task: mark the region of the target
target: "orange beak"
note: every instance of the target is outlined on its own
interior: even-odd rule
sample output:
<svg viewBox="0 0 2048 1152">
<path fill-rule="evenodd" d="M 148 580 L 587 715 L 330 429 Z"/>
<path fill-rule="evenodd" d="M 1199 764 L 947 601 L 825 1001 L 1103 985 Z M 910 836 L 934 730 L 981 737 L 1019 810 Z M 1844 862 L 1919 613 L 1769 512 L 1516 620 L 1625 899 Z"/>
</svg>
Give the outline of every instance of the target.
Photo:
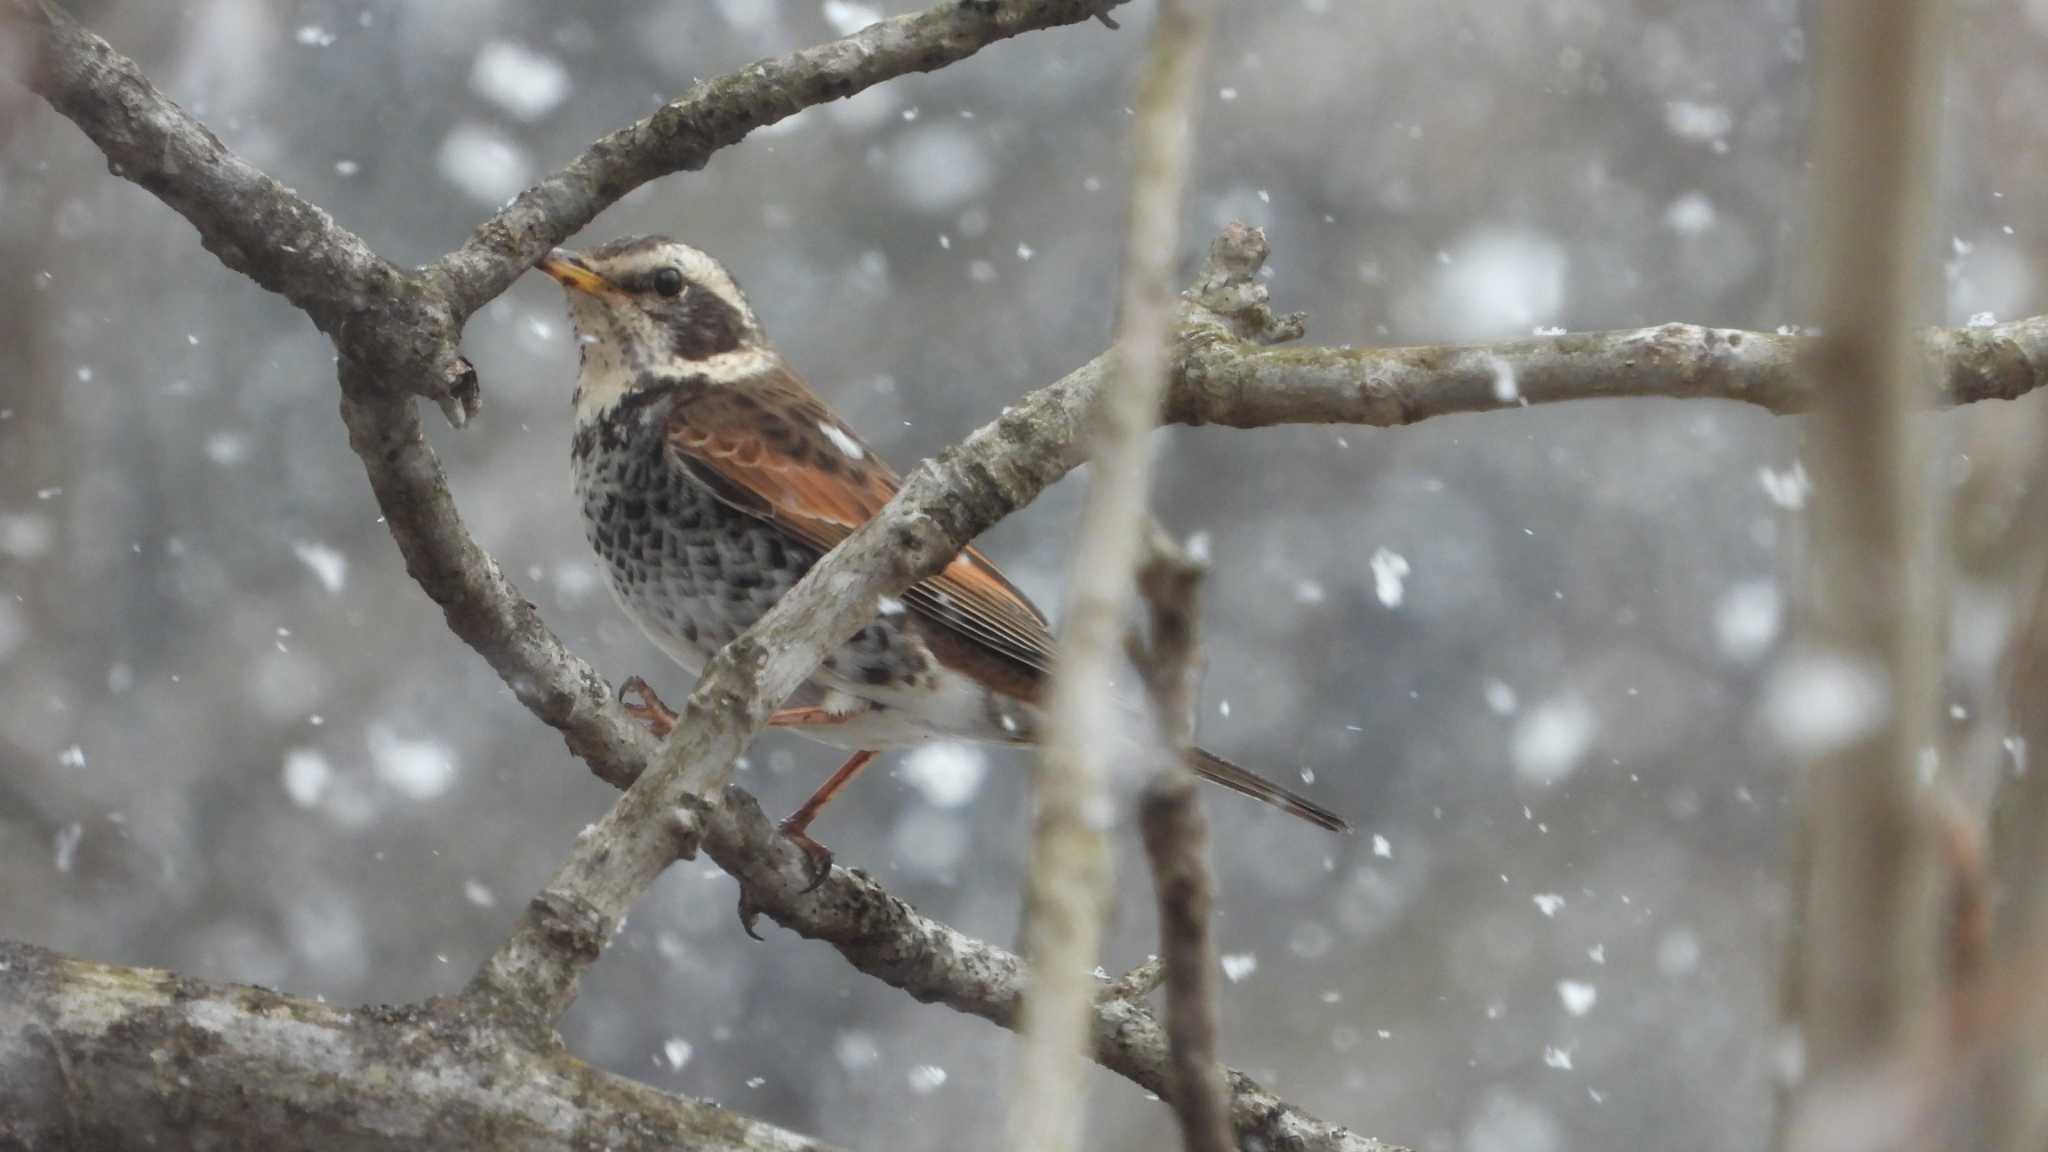
<svg viewBox="0 0 2048 1152">
<path fill-rule="evenodd" d="M 596 296 L 618 294 L 618 288 L 591 268 L 579 254 L 557 247 L 538 263 L 537 267 L 569 289 Z"/>
</svg>

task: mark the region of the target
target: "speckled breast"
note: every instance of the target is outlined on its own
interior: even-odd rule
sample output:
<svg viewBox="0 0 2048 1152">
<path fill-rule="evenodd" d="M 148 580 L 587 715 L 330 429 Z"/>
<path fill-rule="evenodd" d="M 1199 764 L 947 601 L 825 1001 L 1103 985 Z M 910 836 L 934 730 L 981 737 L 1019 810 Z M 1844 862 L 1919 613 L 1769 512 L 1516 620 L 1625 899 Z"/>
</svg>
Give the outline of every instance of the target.
<svg viewBox="0 0 2048 1152">
<path fill-rule="evenodd" d="M 819 554 L 755 517 L 731 507 L 669 458 L 666 447 L 667 416 L 678 389 L 694 386 L 686 382 L 644 387 L 627 394 L 609 412 L 577 429 L 572 451 L 575 488 L 583 509 L 587 537 L 604 564 L 610 586 L 629 615 L 665 652 L 694 673 L 710 655 L 751 625 L 815 563 Z M 894 621 L 882 620 L 869 626 L 826 662 L 827 680 L 876 686 L 896 683 L 922 661 Z"/>
</svg>

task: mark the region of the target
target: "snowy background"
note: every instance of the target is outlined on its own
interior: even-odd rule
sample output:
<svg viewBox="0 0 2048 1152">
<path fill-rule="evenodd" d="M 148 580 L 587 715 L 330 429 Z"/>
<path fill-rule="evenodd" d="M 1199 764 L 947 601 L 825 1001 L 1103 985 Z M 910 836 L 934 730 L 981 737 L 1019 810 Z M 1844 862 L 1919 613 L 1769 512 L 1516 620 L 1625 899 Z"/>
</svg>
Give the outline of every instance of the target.
<svg viewBox="0 0 2048 1152">
<path fill-rule="evenodd" d="M 1168 524 L 1214 541 L 1204 742 L 1301 785 L 1363 828 L 1339 839 L 1214 792 L 1228 1059 L 1329 1120 L 1443 1152 L 1757 1148 L 1764 1137 L 1788 759 L 1760 705 L 1790 615 L 1806 492 L 1796 425 L 1732 405 L 1641 400 L 1447 419 L 1405 430 L 1166 431 L 1157 501 Z M 115 177 L 75 130 L 13 86 L 0 91 L 0 936 L 356 1003 L 454 992 L 613 792 L 590 777 L 457 640 L 404 573 L 338 423 L 331 349 L 301 315 L 220 266 L 171 212 Z M 1792 2 L 1269 0 L 1228 5 L 1208 83 L 1187 258 L 1232 217 L 1268 228 L 1275 304 L 1309 311 L 1315 341 L 1413 344 L 1683 320 L 1764 330 L 1800 321 L 1810 17 Z M 954 68 L 811 111 L 628 198 L 579 239 L 663 230 L 709 249 L 732 267 L 777 343 L 879 450 L 907 467 L 1100 350 L 1110 332 L 1129 92 L 1150 14 L 1141 4 L 1115 33 L 1095 25 L 1028 36 Z M 572 7 L 532 0 L 342 3 L 81 1 L 74 7 L 237 148 L 403 264 L 452 248 L 494 204 L 692 81 L 855 28 L 877 12 L 858 3 L 654 0 Z M 997 1119 L 1015 1044 L 985 1023 L 917 1004 L 787 933 L 739 934 L 732 882 L 702 863 L 675 868 L 634 914 L 565 1023 L 574 1050 L 607 1066 L 859 1147 L 941 1149 Z M 602 592 L 568 492 L 568 399 L 575 359 L 558 287 L 533 275 L 473 320 L 466 343 L 485 381 L 485 418 L 461 434 L 428 417 L 469 524 L 568 642 L 614 680 L 644 672 L 673 700 L 688 689 Z M 2048 95 L 2048 2 L 1959 3 L 1937 250 L 1927 260 L 1947 320 L 2041 312 L 2046 167 L 2035 120 Z M 1029 807 L 1022 758 L 939 748 L 874 770 L 819 822 L 819 837 L 928 913 L 1002 943 L 1014 939 Z M 1994 583 L 1960 576 L 1955 745 L 1996 770 L 1991 678 L 2006 600 Z M 985 540 L 1023 588 L 1055 607 L 1081 487 L 1070 480 Z M 836 759 L 795 737 L 767 735 L 740 777 L 775 812 L 796 805 Z M 1134 831 L 1123 827 L 1108 968 L 1127 969 L 1150 951 L 1153 918 Z M 1156 1145 L 1170 1116 L 1122 1080 L 1094 1077 L 1097 1147 Z M 2036 402 L 1930 421 L 1959 479 L 1978 441 L 2038 424 Z"/>
</svg>

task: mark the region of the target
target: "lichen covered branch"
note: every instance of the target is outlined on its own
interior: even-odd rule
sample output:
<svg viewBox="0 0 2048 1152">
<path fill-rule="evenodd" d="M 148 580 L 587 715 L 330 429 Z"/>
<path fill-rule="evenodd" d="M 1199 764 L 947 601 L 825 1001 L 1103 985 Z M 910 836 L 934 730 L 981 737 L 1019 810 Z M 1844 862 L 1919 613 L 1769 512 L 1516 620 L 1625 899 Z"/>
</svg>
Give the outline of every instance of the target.
<svg viewBox="0 0 2048 1152">
<path fill-rule="evenodd" d="M 211 984 L 155 970 L 126 968 L 73 959 L 24 944 L 0 942 L 0 1147 L 65 1149 L 200 1148 L 386 1149 L 394 1147 L 528 1152 L 576 1152 L 600 1147 L 625 1152 L 804 1152 L 824 1145 L 708 1103 L 672 1095 L 583 1064 L 554 1044 L 532 1045 L 444 1000 L 403 1008 L 349 1009 L 247 986 Z"/>
</svg>

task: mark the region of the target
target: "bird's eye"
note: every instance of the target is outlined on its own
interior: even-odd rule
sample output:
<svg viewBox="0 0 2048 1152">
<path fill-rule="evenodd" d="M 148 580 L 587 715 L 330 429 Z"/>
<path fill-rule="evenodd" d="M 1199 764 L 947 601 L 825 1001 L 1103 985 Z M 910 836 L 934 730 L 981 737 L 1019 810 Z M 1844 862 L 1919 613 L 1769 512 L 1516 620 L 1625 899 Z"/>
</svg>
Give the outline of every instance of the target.
<svg viewBox="0 0 2048 1152">
<path fill-rule="evenodd" d="M 657 293 L 665 297 L 675 297 L 684 290 L 684 278 L 679 269 L 672 267 L 665 267 L 658 270 L 653 277 L 653 285 Z"/>
</svg>

